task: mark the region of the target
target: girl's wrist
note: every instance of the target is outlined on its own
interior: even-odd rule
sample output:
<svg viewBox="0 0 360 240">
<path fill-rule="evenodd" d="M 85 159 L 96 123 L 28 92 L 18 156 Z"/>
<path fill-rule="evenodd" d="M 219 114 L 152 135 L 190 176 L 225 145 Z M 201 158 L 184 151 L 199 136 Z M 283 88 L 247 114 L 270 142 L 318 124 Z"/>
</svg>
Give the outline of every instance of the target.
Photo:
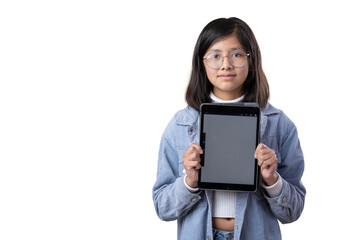
<svg viewBox="0 0 360 240">
<path fill-rule="evenodd" d="M 188 175 L 185 175 L 184 180 L 185 187 L 186 187 L 190 192 L 195 193 L 199 191 L 199 188 L 195 187 L 193 187 L 189 186 L 186 180 L 187 176 Z"/>
<path fill-rule="evenodd" d="M 273 185 L 278 181 L 279 177 L 279 176 L 275 171 L 273 175 L 273 176 L 269 178 L 265 179 L 263 179 L 264 183 L 268 186 L 272 186 Z"/>
<path fill-rule="evenodd" d="M 186 174 L 185 179 L 185 181 L 186 185 L 190 187 L 191 188 L 197 188 L 197 182 L 193 182 L 189 180 L 188 176 Z"/>
</svg>

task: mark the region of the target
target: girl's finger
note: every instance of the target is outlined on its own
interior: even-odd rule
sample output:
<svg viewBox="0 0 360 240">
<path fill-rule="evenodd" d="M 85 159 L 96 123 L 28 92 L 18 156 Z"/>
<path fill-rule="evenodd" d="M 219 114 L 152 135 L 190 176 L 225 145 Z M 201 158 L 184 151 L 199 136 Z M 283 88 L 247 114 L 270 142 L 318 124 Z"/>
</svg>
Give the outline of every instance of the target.
<svg viewBox="0 0 360 240">
<path fill-rule="evenodd" d="M 203 151 L 200 145 L 196 144 L 197 143 L 193 143 L 192 142 L 191 147 L 199 153 L 202 154 L 203 152 Z"/>
</svg>

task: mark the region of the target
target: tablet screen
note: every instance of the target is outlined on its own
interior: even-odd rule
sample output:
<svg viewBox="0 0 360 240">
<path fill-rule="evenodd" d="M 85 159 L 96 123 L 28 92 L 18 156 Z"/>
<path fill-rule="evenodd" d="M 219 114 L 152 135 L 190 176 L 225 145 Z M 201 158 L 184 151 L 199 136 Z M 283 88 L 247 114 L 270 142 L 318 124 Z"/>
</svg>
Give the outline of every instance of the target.
<svg viewBox="0 0 360 240">
<path fill-rule="evenodd" d="M 255 150 L 257 146 L 257 134 L 259 116 L 257 112 L 249 112 L 247 108 L 243 109 L 237 109 L 224 112 L 220 109 L 217 114 L 216 111 L 204 112 L 202 116 L 201 136 L 201 144 L 204 151 L 201 172 L 199 176 L 199 181 L 203 187 L 208 188 L 230 190 L 251 190 L 256 189 L 257 175 L 257 164 L 254 155 Z"/>
</svg>

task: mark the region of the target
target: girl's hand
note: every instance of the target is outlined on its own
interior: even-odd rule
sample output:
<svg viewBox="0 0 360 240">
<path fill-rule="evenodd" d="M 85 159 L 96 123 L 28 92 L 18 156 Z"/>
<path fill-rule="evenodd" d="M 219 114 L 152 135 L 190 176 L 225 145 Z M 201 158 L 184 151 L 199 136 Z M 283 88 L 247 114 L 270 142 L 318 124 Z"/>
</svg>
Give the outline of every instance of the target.
<svg viewBox="0 0 360 240">
<path fill-rule="evenodd" d="M 200 155 L 201 154 L 203 154 L 203 150 L 202 150 L 201 146 L 195 143 L 192 143 L 187 151 L 184 153 L 183 158 L 184 169 L 185 169 L 187 175 L 185 180 L 188 186 L 194 188 L 198 187 L 197 186 L 198 178 L 198 172 L 201 167 L 200 160 L 201 162 Z"/>
<path fill-rule="evenodd" d="M 276 183 L 279 177 L 277 173 L 275 172 L 277 164 L 277 160 L 276 155 L 274 150 L 269 148 L 265 145 L 261 143 L 257 146 L 254 156 L 258 161 L 258 164 L 261 168 L 261 175 L 263 180 L 267 186 L 270 186 Z"/>
</svg>

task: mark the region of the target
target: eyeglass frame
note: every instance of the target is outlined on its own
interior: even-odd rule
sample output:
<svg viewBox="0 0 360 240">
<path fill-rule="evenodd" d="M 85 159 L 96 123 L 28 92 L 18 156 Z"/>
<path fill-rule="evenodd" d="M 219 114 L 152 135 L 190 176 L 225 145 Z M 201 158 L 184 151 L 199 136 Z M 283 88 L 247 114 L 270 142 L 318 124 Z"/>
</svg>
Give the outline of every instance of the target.
<svg viewBox="0 0 360 240">
<path fill-rule="evenodd" d="M 228 53 L 228 57 L 227 55 L 230 65 L 233 66 L 235 68 L 240 68 L 244 66 L 246 64 L 247 58 L 248 56 L 249 58 L 250 54 L 245 52 L 246 51 L 238 50 L 233 50 L 235 51 L 231 51 L 229 55 Z M 241 52 L 245 54 L 245 59 L 244 63 L 240 66 L 235 66 L 233 65 L 231 60 L 230 57 L 231 53 L 236 52 L 238 52 L 236 51 Z M 223 64 L 224 62 L 224 56 L 220 55 L 222 59 L 221 60 L 221 64 L 218 68 L 214 68 L 210 67 L 207 61 L 207 57 L 212 54 L 213 54 L 215 53 L 210 53 L 204 57 L 202 58 L 205 59 L 206 65 L 210 68 L 214 70 L 219 70 Z"/>
</svg>

